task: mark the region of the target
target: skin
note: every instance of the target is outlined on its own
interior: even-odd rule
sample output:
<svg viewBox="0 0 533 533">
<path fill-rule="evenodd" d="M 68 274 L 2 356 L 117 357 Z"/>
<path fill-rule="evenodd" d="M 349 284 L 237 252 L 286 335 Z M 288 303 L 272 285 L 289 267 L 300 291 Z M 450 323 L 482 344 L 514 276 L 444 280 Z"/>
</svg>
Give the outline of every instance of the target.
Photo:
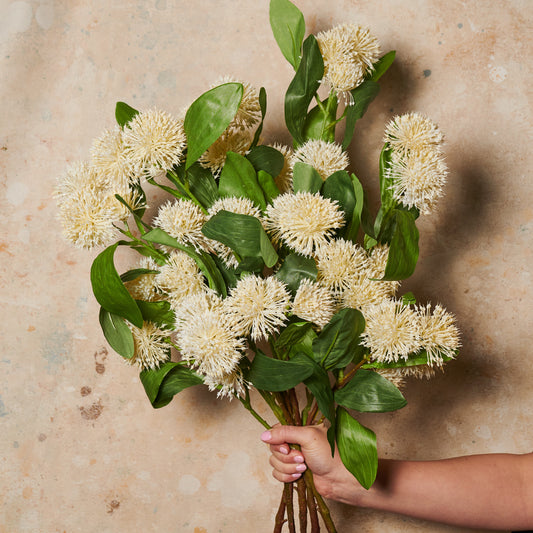
<svg viewBox="0 0 533 533">
<path fill-rule="evenodd" d="M 261 439 L 269 444 L 272 454 L 270 458 L 274 478 L 282 482 L 289 482 L 298 479 L 306 468 L 312 470 L 317 491 L 324 497 L 351 505 L 399 513 L 416 518 L 440 522 L 446 524 L 474 528 L 523 530 L 533 528 L 533 453 L 521 455 L 507 454 L 495 454 L 475 455 L 432 461 L 380 460 L 376 482 L 367 492 L 344 466 L 338 454 L 332 457 L 324 426 L 298 427 L 278 425 L 262 434 Z M 290 448 L 289 444 L 300 444 L 301 452 Z"/>
</svg>

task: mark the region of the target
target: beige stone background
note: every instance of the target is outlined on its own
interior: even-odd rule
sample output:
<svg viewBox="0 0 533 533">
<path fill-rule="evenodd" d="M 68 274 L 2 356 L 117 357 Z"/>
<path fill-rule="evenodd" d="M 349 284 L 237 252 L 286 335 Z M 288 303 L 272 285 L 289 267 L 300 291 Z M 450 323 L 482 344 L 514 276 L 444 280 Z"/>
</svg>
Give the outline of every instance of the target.
<svg viewBox="0 0 533 533">
<path fill-rule="evenodd" d="M 269 533 L 281 488 L 271 477 L 266 448 L 259 442 L 260 426 L 235 402 L 219 401 L 200 387 L 186 390 L 163 410 L 152 410 L 135 372 L 107 347 L 98 325 L 98 307 L 89 288 L 89 269 L 96 252 L 75 250 L 62 239 L 51 194 L 67 163 L 88 158 L 91 141 L 114 122 L 114 103 L 121 99 L 142 110 L 154 106 L 176 113 L 225 73 L 267 88 L 269 109 L 263 140 L 288 140 L 283 123 L 283 94 L 291 78 L 291 68 L 279 52 L 268 23 L 268 0 L 126 1 L 36 0 L 0 0 L 0 274 L 0 447 L 0 532 L 100 532 Z M 527 452 L 533 450 L 531 272 L 533 219 L 531 173 L 532 158 L 531 71 L 533 1 L 431 0 L 294 0 L 306 16 L 308 31 L 315 32 L 347 20 L 371 27 L 385 51 L 397 49 L 397 61 L 382 81 L 382 92 L 358 127 L 350 153 L 353 169 L 375 197 L 378 160 L 384 126 L 393 115 L 417 109 L 437 121 L 446 134 L 450 173 L 447 194 L 437 214 L 421 222 L 421 257 L 415 277 L 403 286 L 424 301 L 440 302 L 457 315 L 464 345 L 460 357 L 432 381 L 410 383 L 405 393 L 410 404 L 399 413 L 365 416 L 362 420 L 377 432 L 381 457 L 427 459 L 486 452 Z M 468 529 L 441 526 L 398 516 L 331 504 L 340 532 L 415 532 L 460 533 Z"/>
</svg>

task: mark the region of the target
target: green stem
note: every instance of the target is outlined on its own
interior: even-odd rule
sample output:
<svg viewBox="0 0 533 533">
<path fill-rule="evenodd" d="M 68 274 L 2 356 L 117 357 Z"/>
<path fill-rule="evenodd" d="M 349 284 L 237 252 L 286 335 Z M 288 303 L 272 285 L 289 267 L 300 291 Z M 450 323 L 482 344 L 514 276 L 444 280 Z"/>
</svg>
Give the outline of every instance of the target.
<svg viewBox="0 0 533 533">
<path fill-rule="evenodd" d="M 310 489 L 317 503 L 319 511 L 326 526 L 328 533 L 337 533 L 336 528 L 332 520 L 330 512 L 328 507 L 321 496 L 316 489 L 314 482 L 312 473 L 309 469 L 304 472 L 304 477 L 307 485 Z"/>
<path fill-rule="evenodd" d="M 271 429 L 270 423 L 269 425 L 253 408 L 249 399 L 249 393 L 247 390 L 247 398 L 243 398 L 239 396 L 236 396 L 243 405 L 252 415 L 257 420 L 267 429 Z"/>
</svg>

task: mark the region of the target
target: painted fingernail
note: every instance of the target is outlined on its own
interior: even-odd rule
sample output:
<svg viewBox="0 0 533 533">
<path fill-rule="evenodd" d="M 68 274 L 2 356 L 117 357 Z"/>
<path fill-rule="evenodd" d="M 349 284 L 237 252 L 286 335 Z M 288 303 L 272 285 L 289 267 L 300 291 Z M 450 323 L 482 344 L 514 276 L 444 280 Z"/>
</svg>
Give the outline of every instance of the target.
<svg viewBox="0 0 533 533">
<path fill-rule="evenodd" d="M 295 462 L 298 463 L 303 463 L 304 461 L 304 460 L 303 456 L 295 456 L 294 459 Z"/>
<path fill-rule="evenodd" d="M 266 442 L 271 440 L 272 436 L 270 431 L 266 431 L 262 433 L 261 438 L 262 441 Z"/>
<path fill-rule="evenodd" d="M 302 472 L 306 470 L 306 465 L 302 464 L 298 464 L 295 468 L 298 472 Z"/>
<path fill-rule="evenodd" d="M 280 453 L 287 455 L 289 452 L 287 448 L 285 447 L 280 447 L 279 452 L 280 450 Z"/>
<path fill-rule="evenodd" d="M 296 479 L 300 477 L 302 475 L 299 473 L 295 473 L 290 476 L 295 479 Z"/>
</svg>

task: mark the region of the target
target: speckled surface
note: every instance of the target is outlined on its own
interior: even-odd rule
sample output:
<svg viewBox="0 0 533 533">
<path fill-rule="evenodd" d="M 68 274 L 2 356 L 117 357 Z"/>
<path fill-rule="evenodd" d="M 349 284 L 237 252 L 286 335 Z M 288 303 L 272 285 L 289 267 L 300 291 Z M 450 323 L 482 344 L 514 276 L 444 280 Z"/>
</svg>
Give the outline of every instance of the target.
<svg viewBox="0 0 533 533">
<path fill-rule="evenodd" d="M 267 0 L 111 2 L 2 0 L 0 4 L 0 217 L 0 339 L 0 463 L 0 532 L 90 532 L 269 533 L 281 489 L 271 477 L 265 447 L 259 442 L 260 426 L 235 403 L 222 402 L 199 388 L 186 390 L 165 409 L 154 411 L 146 399 L 136 373 L 105 347 L 89 282 L 89 267 L 96 252 L 78 251 L 62 240 L 51 195 L 57 178 L 69 162 L 87 158 L 92 139 L 113 124 L 114 103 L 121 99 L 142 110 L 154 106 L 176 113 L 225 73 L 266 87 L 270 102 L 264 140 L 288 139 L 283 126 L 282 97 L 292 75 L 270 32 Z M 347 20 L 370 26 L 385 50 L 397 49 L 397 62 L 383 80 L 382 92 L 358 127 L 350 153 L 353 169 L 375 195 L 377 163 L 384 125 L 393 114 L 417 110 L 434 118 L 445 132 L 450 173 L 447 194 L 438 213 L 421 224 L 421 259 L 415 276 L 405 285 L 424 301 L 441 302 L 458 316 L 464 346 L 460 358 L 433 381 L 411 383 L 405 393 L 410 404 L 398 414 L 366 416 L 363 421 L 377 432 L 381 456 L 422 459 L 486 452 L 525 452 L 533 450 L 531 261 L 533 221 L 530 148 L 532 136 L 530 56 L 532 48 L 533 3 L 529 1 L 349 0 L 296 0 L 313 32 Z M 332 504 L 340 532 L 464 532 L 469 531 Z"/>
</svg>

